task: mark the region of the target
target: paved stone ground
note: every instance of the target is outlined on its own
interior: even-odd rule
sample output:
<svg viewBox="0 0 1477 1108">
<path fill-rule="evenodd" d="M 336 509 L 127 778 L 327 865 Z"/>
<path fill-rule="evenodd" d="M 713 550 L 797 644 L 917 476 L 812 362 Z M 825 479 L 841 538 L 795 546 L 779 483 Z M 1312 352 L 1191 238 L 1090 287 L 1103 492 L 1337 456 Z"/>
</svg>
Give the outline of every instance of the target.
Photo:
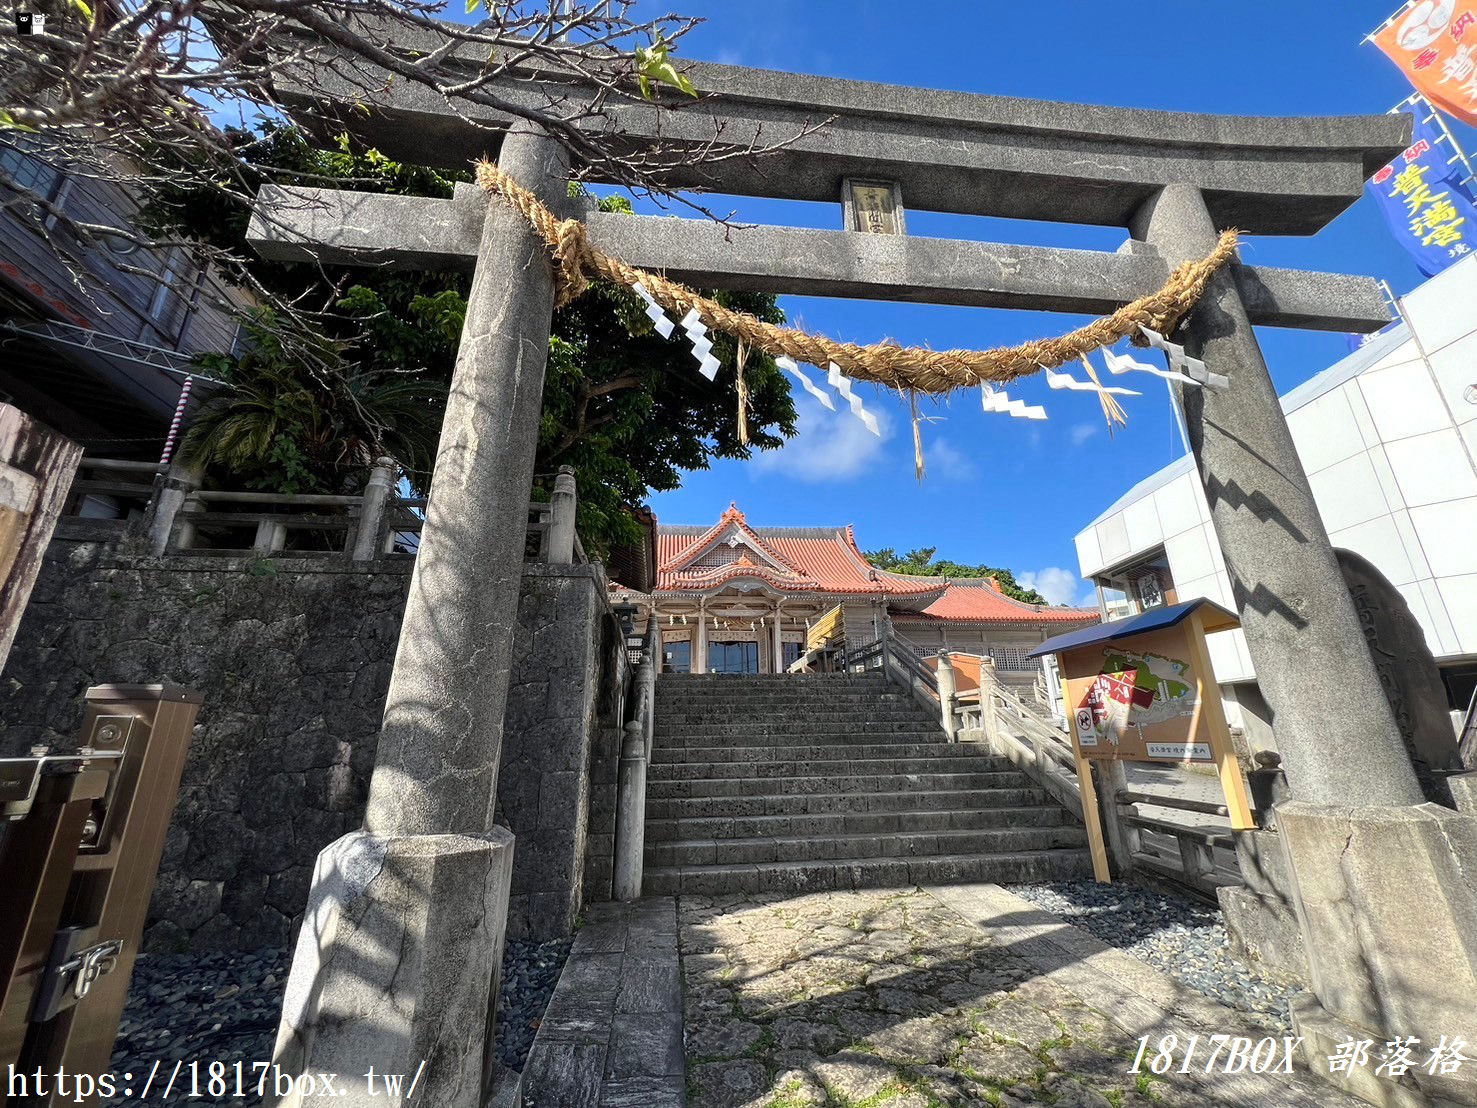
<svg viewBox="0 0 1477 1108">
<path fill-rule="evenodd" d="M 523 1072 L 524 1108 L 683 1108 L 682 992 L 679 975 L 676 907 L 672 898 L 649 898 L 633 904 L 600 903 L 589 906 L 586 924 L 576 935 L 571 953 L 541 1021 Z"/>
<path fill-rule="evenodd" d="M 1139 1034 L 1268 1034 L 1153 970 L 993 885 L 950 889 L 829 893 L 789 898 L 742 895 L 680 898 L 679 915 L 684 982 L 688 1104 L 695 1108 L 799 1108 L 811 1105 L 904 1108 L 962 1105 L 1054 1104 L 1060 1108 L 1146 1108 L 1150 1105 L 1342 1105 L 1354 1103 L 1306 1078 L 1130 1075 Z"/>
</svg>

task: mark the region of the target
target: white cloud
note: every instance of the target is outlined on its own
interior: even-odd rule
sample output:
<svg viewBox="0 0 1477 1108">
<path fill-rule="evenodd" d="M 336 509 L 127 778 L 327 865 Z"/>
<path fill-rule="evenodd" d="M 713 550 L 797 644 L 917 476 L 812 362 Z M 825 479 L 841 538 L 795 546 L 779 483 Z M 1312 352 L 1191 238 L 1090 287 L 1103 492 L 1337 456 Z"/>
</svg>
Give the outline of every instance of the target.
<svg viewBox="0 0 1477 1108">
<path fill-rule="evenodd" d="M 1099 429 L 1099 425 L 1094 423 L 1081 423 L 1073 426 L 1068 433 L 1073 446 L 1080 446 L 1095 435 Z"/>
<path fill-rule="evenodd" d="M 1041 570 L 1024 572 L 1017 575 L 1018 582 L 1025 588 L 1035 590 L 1051 604 L 1088 604 L 1084 591 L 1085 585 L 1076 572 L 1060 567 L 1047 567 Z"/>
<path fill-rule="evenodd" d="M 881 456 L 884 442 L 891 437 L 891 423 L 885 412 L 876 410 L 870 402 L 867 407 L 878 419 L 881 436 L 875 436 L 853 415 L 845 401 L 835 397 L 837 411 L 828 411 L 811 398 L 799 394 L 796 389 L 797 434 L 779 449 L 759 453 L 752 463 L 758 471 L 783 473 L 789 479 L 818 483 L 847 479 L 864 472 Z"/>
<path fill-rule="evenodd" d="M 927 476 L 951 480 L 972 480 L 978 472 L 973 459 L 941 438 L 935 438 L 931 443 L 925 438 L 925 459 Z"/>
</svg>

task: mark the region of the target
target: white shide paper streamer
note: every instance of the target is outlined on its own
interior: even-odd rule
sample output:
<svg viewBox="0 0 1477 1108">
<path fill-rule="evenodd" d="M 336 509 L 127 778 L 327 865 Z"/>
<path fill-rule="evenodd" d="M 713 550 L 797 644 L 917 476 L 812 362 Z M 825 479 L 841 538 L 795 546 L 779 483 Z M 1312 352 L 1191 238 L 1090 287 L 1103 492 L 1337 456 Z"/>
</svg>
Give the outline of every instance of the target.
<svg viewBox="0 0 1477 1108">
<path fill-rule="evenodd" d="M 674 330 L 674 325 L 641 282 L 636 282 L 632 287 L 646 303 L 646 313 L 652 321 L 657 332 L 664 338 L 669 338 Z"/>
<path fill-rule="evenodd" d="M 1004 389 L 998 390 L 988 383 L 981 383 L 982 408 L 986 412 L 1003 412 L 1015 418 L 1024 418 L 1034 420 L 1044 420 L 1048 418 L 1044 407 L 1037 405 L 1028 405 L 1022 400 L 1011 400 Z"/>
<path fill-rule="evenodd" d="M 835 408 L 830 396 L 816 386 L 789 356 L 780 356 L 775 359 L 775 364 L 795 376 L 801 383 L 806 392 L 816 399 L 829 410 L 834 412 Z"/>
<path fill-rule="evenodd" d="M 1188 356 L 1183 347 L 1168 340 L 1161 334 L 1146 327 L 1140 326 L 1141 333 L 1151 346 L 1164 352 L 1171 366 L 1183 372 L 1171 377 L 1164 371 L 1156 370 L 1128 358 L 1132 368 L 1148 371 L 1170 379 L 1179 380 L 1198 386 L 1222 390 L 1229 388 L 1230 382 L 1226 376 L 1209 372 L 1203 361 Z"/>
<path fill-rule="evenodd" d="M 1055 390 L 1065 389 L 1074 391 L 1099 392 L 1113 395 L 1137 396 L 1141 393 L 1123 387 L 1101 386 L 1089 381 L 1081 381 L 1068 374 L 1043 367 L 1049 387 Z"/>
<path fill-rule="evenodd" d="M 850 379 L 846 377 L 835 363 L 831 361 L 828 368 L 828 383 L 848 402 L 853 413 L 873 435 L 880 437 L 880 431 L 877 418 L 865 409 L 861 400 L 853 391 Z"/>
</svg>

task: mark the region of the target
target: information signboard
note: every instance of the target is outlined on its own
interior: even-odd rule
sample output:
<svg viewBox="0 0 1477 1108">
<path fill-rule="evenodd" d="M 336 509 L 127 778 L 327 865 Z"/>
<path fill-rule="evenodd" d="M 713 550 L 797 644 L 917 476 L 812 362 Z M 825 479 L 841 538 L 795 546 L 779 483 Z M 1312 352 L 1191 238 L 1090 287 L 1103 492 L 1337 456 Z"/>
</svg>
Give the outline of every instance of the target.
<svg viewBox="0 0 1477 1108">
<path fill-rule="evenodd" d="M 1242 774 L 1235 755 L 1205 640 L 1206 634 L 1239 626 L 1236 616 L 1206 599 L 1153 608 L 1132 617 L 1101 624 L 1047 640 L 1032 655 L 1054 654 L 1058 658 L 1095 874 L 1102 882 L 1110 879 L 1090 767 L 1095 760 L 1169 763 L 1196 762 L 1216 765 L 1233 830 L 1249 830 L 1255 827 Z"/>
<path fill-rule="evenodd" d="M 1116 640 L 1077 649 L 1063 655 L 1061 664 L 1068 700 L 1073 709 L 1074 739 L 1083 756 L 1090 760 L 1213 762 L 1208 724 L 1200 710 L 1199 679 L 1187 640 L 1187 623 L 1139 635 L 1130 640 Z"/>
</svg>

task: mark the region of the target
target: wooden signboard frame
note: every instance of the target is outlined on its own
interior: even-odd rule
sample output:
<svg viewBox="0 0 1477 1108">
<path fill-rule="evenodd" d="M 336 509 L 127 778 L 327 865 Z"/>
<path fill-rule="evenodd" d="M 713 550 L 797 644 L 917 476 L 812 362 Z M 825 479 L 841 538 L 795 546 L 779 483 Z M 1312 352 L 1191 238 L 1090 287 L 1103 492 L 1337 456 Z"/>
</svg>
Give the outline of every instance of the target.
<svg viewBox="0 0 1477 1108">
<path fill-rule="evenodd" d="M 1100 664 L 1105 642 L 1132 651 L 1136 640 L 1178 631 L 1183 637 L 1194 684 L 1195 700 L 1186 731 L 1186 748 L 1203 734 L 1217 771 L 1233 830 L 1252 830 L 1256 827 L 1244 781 L 1236 757 L 1206 642 L 1206 609 L 1215 613 L 1213 632 L 1239 625 L 1233 616 L 1209 602 L 1191 602 L 1195 605 L 1183 618 L 1169 624 L 1158 624 L 1142 632 L 1094 638 L 1079 644 L 1065 643 L 1057 652 L 1065 710 L 1072 719 L 1077 707 L 1069 685 Z M 1074 725 L 1071 730 L 1073 752 L 1094 874 L 1099 883 L 1112 882 L 1098 801 L 1091 770 L 1093 761 L 1145 761 L 1163 763 L 1167 759 L 1125 756 L 1108 750 L 1094 751 L 1094 758 L 1085 754 Z M 1107 803 L 1116 804 L 1116 797 L 1107 797 Z"/>
</svg>

